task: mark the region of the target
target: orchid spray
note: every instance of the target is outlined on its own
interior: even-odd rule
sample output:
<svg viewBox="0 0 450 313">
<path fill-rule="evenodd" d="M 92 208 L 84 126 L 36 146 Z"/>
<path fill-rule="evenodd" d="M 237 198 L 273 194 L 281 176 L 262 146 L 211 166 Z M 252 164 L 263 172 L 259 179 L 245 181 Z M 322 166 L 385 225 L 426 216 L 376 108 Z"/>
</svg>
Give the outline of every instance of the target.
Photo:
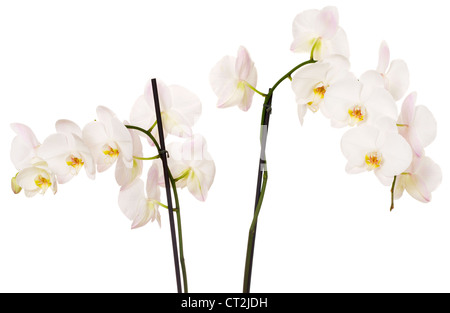
<svg viewBox="0 0 450 313">
<path fill-rule="evenodd" d="M 97 107 L 97 118 L 81 128 L 70 120 L 60 120 L 56 122 L 56 133 L 47 137 L 41 144 L 28 126 L 17 123 L 10 125 L 17 135 L 13 140 L 11 147 L 11 159 L 17 170 L 17 174 L 11 179 L 11 186 L 14 193 L 18 194 L 23 190 L 27 197 L 45 193 L 50 189 L 55 195 L 58 184 L 65 184 L 79 174 L 83 168 L 90 179 L 95 179 L 96 173 L 102 173 L 115 165 L 115 178 L 120 188 L 118 196 L 118 205 L 123 213 L 131 222 L 131 228 L 135 229 L 156 221 L 161 228 L 162 221 L 160 208 L 168 209 L 171 232 L 178 292 L 188 292 L 188 284 L 184 253 L 181 220 L 181 208 L 177 189 L 186 187 L 195 198 L 204 202 L 215 177 L 215 164 L 207 150 L 206 140 L 200 135 L 193 133 L 192 128 L 201 113 L 201 102 L 195 94 L 180 86 L 167 86 L 160 80 L 152 79 L 146 85 L 143 94 L 136 101 L 131 110 L 130 122 L 123 122 L 109 109 L 103 106 Z M 142 138 L 158 151 L 152 156 L 143 156 Z M 165 146 L 165 138 L 169 135 L 181 137 L 183 141 L 174 141 Z M 145 162 L 152 162 L 144 181 L 142 177 Z M 164 187 L 166 191 L 167 204 L 162 203 L 160 187 Z M 173 212 L 176 214 L 177 226 L 175 230 Z M 174 199 L 174 208 L 172 204 L 172 192 Z"/>
<path fill-rule="evenodd" d="M 291 50 L 296 53 L 307 53 L 309 57 L 286 73 L 265 93 L 256 89 L 257 75 L 255 66 L 247 50 L 241 46 L 236 57 L 226 56 L 219 61 L 210 72 L 210 84 L 218 98 L 217 107 L 222 108 L 237 106 L 245 112 L 250 108 L 253 96 L 257 94 L 263 97 L 260 138 L 260 152 L 254 213 L 249 231 L 244 276 L 243 291 L 249 293 L 250 289 L 257 222 L 264 198 L 268 177 L 266 150 L 269 121 L 272 110 L 273 95 L 278 86 L 286 80 L 290 80 L 297 104 L 299 121 L 301 126 L 308 111 L 315 113 L 319 111 L 330 120 L 331 126 L 336 128 L 349 127 L 342 137 L 341 144 L 342 153 L 347 159 L 346 172 L 353 174 L 369 171 L 374 173 L 381 183 L 391 187 L 391 203 L 390 210 L 394 210 L 394 200 L 400 198 L 404 190 L 417 200 L 428 203 L 431 199 L 431 192 L 437 188 L 441 181 L 442 175 L 440 167 L 425 155 L 424 148 L 432 142 L 436 135 L 436 122 L 430 111 L 424 106 L 415 106 L 417 95 L 415 91 L 405 98 L 400 113 L 397 107 L 397 102 L 404 97 L 409 85 L 409 70 L 404 60 L 390 60 L 390 52 L 386 42 L 381 42 L 377 70 L 368 70 L 358 78 L 350 71 L 349 48 L 346 33 L 339 25 L 338 9 L 334 7 L 326 7 L 320 10 L 309 10 L 302 12 L 295 17 L 292 28 L 293 39 Z"/>
</svg>

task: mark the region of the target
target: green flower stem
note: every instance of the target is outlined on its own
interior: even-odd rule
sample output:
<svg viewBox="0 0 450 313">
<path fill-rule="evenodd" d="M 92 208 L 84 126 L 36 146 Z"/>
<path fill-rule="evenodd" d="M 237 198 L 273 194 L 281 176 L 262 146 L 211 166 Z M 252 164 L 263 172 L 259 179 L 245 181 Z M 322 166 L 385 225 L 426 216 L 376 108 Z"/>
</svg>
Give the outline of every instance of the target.
<svg viewBox="0 0 450 313">
<path fill-rule="evenodd" d="M 156 128 L 157 122 L 156 120 L 153 125 L 149 128 L 148 132 L 152 132 L 152 131 L 154 128 L 155 126 Z"/>
<path fill-rule="evenodd" d="M 188 177 L 190 173 L 190 170 L 187 170 L 185 171 L 178 177 L 173 180 L 176 182 L 177 182 L 182 179 Z"/>
<path fill-rule="evenodd" d="M 158 155 L 151 157 L 141 157 L 133 156 L 134 159 L 141 160 L 153 160 L 158 159 L 161 157 Z"/>
<path fill-rule="evenodd" d="M 397 177 L 398 176 L 394 176 L 394 178 L 391 189 L 391 204 L 390 211 L 392 212 L 394 208 L 394 196 L 395 188 Z"/>
<path fill-rule="evenodd" d="M 176 182 L 171 173 L 169 168 L 169 176 L 173 191 L 175 202 L 175 206 L 174 210 L 177 216 L 178 239 L 179 247 L 179 257 L 182 271 L 184 290 L 185 293 L 188 293 L 188 285 L 186 268 L 184 256 L 183 241 L 181 222 L 181 217 L 179 200 L 176 186 Z M 152 141 L 159 152 L 162 152 L 159 144 L 155 138 L 151 133 L 151 129 L 156 125 L 156 121 L 150 130 L 146 130 L 137 126 L 129 125 L 124 125 L 129 129 L 137 130 L 147 135 Z"/>
<path fill-rule="evenodd" d="M 250 288 L 254 251 L 257 221 L 261 208 L 268 177 L 265 152 L 267 139 L 269 118 L 272 108 L 272 97 L 275 90 L 284 80 L 288 79 L 292 80 L 292 74 L 305 65 L 316 63 L 317 61 L 313 59 L 313 53 L 316 45 L 314 45 L 310 59 L 304 62 L 299 64 L 293 68 L 278 80 L 269 91 L 264 100 L 262 111 L 260 136 L 261 150 L 258 177 L 256 199 L 257 203 L 255 208 L 254 215 L 250 229 L 247 248 L 246 261 L 244 275 L 244 280 L 243 293 L 250 293 Z M 262 180 L 262 186 L 261 183 L 261 178 Z"/>
<path fill-rule="evenodd" d="M 253 259 L 253 255 L 256 231 L 256 227 L 258 218 L 261 208 L 264 197 L 266 186 L 267 185 L 268 173 L 266 169 L 263 174 L 263 178 L 260 196 L 255 210 L 253 219 L 250 227 L 248 239 L 246 259 L 245 269 L 244 276 L 244 284 L 243 288 L 245 293 L 249 293 L 250 289 L 251 270 Z"/>
<path fill-rule="evenodd" d="M 256 89 L 255 87 L 250 84 L 246 81 L 245 80 L 245 84 L 251 89 L 260 95 L 264 97 L 267 97 L 267 94 L 265 94 Z"/>
</svg>

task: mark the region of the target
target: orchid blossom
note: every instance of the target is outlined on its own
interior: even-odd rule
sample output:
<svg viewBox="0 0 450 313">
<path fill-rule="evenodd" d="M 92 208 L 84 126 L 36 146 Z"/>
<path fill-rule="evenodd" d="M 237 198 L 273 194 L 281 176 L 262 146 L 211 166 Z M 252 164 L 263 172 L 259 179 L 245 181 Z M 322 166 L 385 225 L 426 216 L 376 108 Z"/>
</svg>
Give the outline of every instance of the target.
<svg viewBox="0 0 450 313">
<path fill-rule="evenodd" d="M 435 118 L 428 108 L 422 105 L 415 106 L 417 98 L 417 93 L 413 92 L 405 98 L 404 103 L 403 101 L 401 112 L 397 122 L 398 129 L 400 134 L 408 140 L 416 156 L 420 157 L 424 155 L 424 148 L 433 142 L 436 137 L 437 129 L 437 124 Z"/>
<path fill-rule="evenodd" d="M 89 149 L 82 139 L 82 132 L 79 126 L 73 122 L 68 120 L 60 120 L 56 122 L 56 127 L 57 133 L 47 137 L 39 148 L 38 153 L 47 162 L 49 167 L 57 177 L 58 183 L 62 184 L 67 182 L 79 173 L 80 169 L 84 167 L 89 178 L 94 179 L 96 171 L 94 160 Z"/>
<path fill-rule="evenodd" d="M 121 186 L 125 186 L 132 183 L 136 179 L 140 177 L 143 171 L 143 147 L 137 132 L 134 130 L 129 129 L 130 134 L 132 139 L 133 151 L 133 165 L 131 168 L 126 166 L 124 161 L 120 158 L 118 158 L 115 172 L 115 176 L 117 183 Z"/>
<path fill-rule="evenodd" d="M 326 93 L 327 89 L 336 82 L 351 74 L 349 72 L 350 65 L 348 61 L 345 57 L 339 55 L 335 55 L 322 60 L 316 63 L 310 64 L 299 69 L 293 77 L 291 86 L 295 94 L 298 107 L 298 116 L 301 124 L 303 125 L 303 122 L 307 109 L 311 110 L 313 112 L 317 112 L 322 104 Z"/>
<path fill-rule="evenodd" d="M 135 179 L 131 184 L 122 187 L 119 193 L 119 198 L 118 200 L 119 206 L 122 211 L 132 222 L 131 228 L 134 229 L 146 225 L 149 221 L 153 222 L 156 220 L 161 228 L 161 216 L 158 208 L 160 204 L 160 188 L 158 185 L 158 180 L 160 175 L 159 171 L 159 167 L 153 164 L 148 173 L 146 187 L 144 191 L 144 182 L 139 178 Z"/>
<path fill-rule="evenodd" d="M 410 166 L 412 159 L 412 153 L 411 148 L 407 141 L 398 133 L 392 123 L 388 122 L 378 123 L 378 127 L 371 125 L 366 125 L 348 130 L 343 136 L 341 142 L 341 148 L 344 155 L 347 159 L 346 171 L 351 174 L 361 173 L 367 171 L 373 171 L 382 184 L 387 185 L 391 184 L 395 176 L 401 174 Z"/>
<path fill-rule="evenodd" d="M 316 60 L 320 60 L 328 56 L 335 54 L 339 54 L 349 58 L 349 50 L 347 38 L 345 32 L 339 25 L 339 15 L 336 7 L 327 6 L 321 10 L 308 10 L 301 13 L 296 16 L 293 23 L 292 30 L 294 38 L 290 48 L 294 52 L 311 52 L 311 56 Z"/>
<path fill-rule="evenodd" d="M 246 48 L 241 46 L 238 50 L 237 57 L 229 56 L 223 57 L 213 68 L 210 73 L 209 78 L 212 88 L 218 98 L 217 107 L 220 108 L 225 108 L 233 106 L 238 106 L 241 110 L 246 111 L 250 108 L 257 83 L 257 72 L 253 62 Z"/>
<path fill-rule="evenodd" d="M 158 79 L 157 84 L 164 134 L 166 136 L 170 134 L 180 137 L 190 137 L 192 134 L 192 128 L 201 114 L 202 108 L 199 98 L 194 94 L 183 87 L 176 85 L 168 86 Z M 150 130 L 153 136 L 159 140 L 158 129 L 154 127 L 156 120 L 154 105 L 152 84 L 151 86 L 150 80 L 145 87 L 144 92 L 136 101 L 132 108 L 130 115 L 130 123 L 146 130 Z"/>
<path fill-rule="evenodd" d="M 416 200 L 426 203 L 431 201 L 431 194 L 440 184 L 442 180 L 442 172 L 439 166 L 430 158 L 426 156 L 419 157 L 414 155 L 412 163 L 409 168 L 397 176 L 394 192 L 395 199 L 399 199 L 405 190 Z"/>
<path fill-rule="evenodd" d="M 170 156 L 168 163 L 170 170 L 176 182 L 176 186 L 180 188 L 187 187 L 191 194 L 200 201 L 205 201 L 209 190 L 214 180 L 215 172 L 215 164 L 208 151 L 205 139 L 200 135 L 197 134 L 182 143 L 176 142 L 171 143 L 167 148 Z M 164 184 L 160 177 L 160 185 Z"/>
<path fill-rule="evenodd" d="M 124 125 L 111 110 L 100 105 L 97 109 L 98 120 L 91 122 L 85 126 L 82 132 L 83 139 L 91 151 L 97 166 L 98 173 L 106 170 L 114 164 L 118 158 L 121 158 L 127 168 L 133 168 L 132 141 L 130 133 Z"/>
<path fill-rule="evenodd" d="M 335 83 L 328 88 L 322 107 L 322 113 L 331 120 L 332 127 L 341 127 L 368 124 L 374 124 L 379 118 L 388 117 L 395 121 L 398 115 L 397 108 L 394 100 L 388 91 L 373 82 L 371 75 L 364 75 L 359 80 L 354 77 L 347 77 Z"/>
<path fill-rule="evenodd" d="M 387 44 L 384 40 L 380 45 L 379 54 L 379 58 L 378 65 L 376 70 L 380 75 L 383 79 L 385 88 L 388 90 L 396 101 L 402 98 L 405 94 L 408 88 L 409 84 L 409 71 L 406 63 L 402 60 L 394 60 L 390 63 L 390 51 Z"/>
</svg>

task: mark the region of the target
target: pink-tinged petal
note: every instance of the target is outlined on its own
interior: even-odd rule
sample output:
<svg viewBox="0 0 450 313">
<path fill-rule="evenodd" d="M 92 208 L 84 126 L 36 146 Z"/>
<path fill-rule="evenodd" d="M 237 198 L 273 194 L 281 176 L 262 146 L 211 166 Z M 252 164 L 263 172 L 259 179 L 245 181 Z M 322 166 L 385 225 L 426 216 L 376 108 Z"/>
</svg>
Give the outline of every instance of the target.
<svg viewBox="0 0 450 313">
<path fill-rule="evenodd" d="M 318 38 L 319 34 L 312 29 L 312 25 L 314 25 L 317 18 L 320 12 L 319 10 L 314 9 L 312 10 L 307 10 L 300 13 L 295 17 L 292 26 L 293 41 L 291 45 L 291 50 L 295 52 L 308 52 L 311 48 L 313 44 L 311 41 L 314 41 L 314 38 Z"/>
<path fill-rule="evenodd" d="M 31 149 L 32 148 L 36 148 L 40 144 L 32 130 L 27 126 L 23 124 L 18 123 L 14 123 L 10 125 L 13 130 L 18 136 L 22 138 L 23 142 Z"/>
<path fill-rule="evenodd" d="M 336 7 L 329 6 L 322 9 L 317 16 L 313 25 L 314 28 L 321 38 L 330 39 L 336 34 L 338 28 L 339 22 L 339 18 L 338 11 Z"/>
<path fill-rule="evenodd" d="M 231 56 L 225 56 L 213 67 L 210 73 L 209 78 L 210 84 L 214 92 L 218 98 L 217 107 L 221 108 L 228 107 L 235 104 L 234 102 L 229 103 L 229 99 L 231 98 L 234 93 L 238 83 L 239 79 L 235 72 L 235 68 L 236 58 Z"/>
<path fill-rule="evenodd" d="M 414 119 L 412 123 L 413 128 L 414 128 L 419 141 L 424 148 L 433 142 L 436 137 L 437 131 L 437 124 L 436 120 L 431 112 L 427 107 L 421 105 L 416 107 Z"/>
<path fill-rule="evenodd" d="M 56 131 L 59 133 L 63 133 L 67 135 L 75 134 L 79 137 L 82 137 L 82 131 L 80 127 L 75 123 L 72 121 L 64 119 L 60 119 L 62 120 L 58 120 L 55 124 Z"/>
<path fill-rule="evenodd" d="M 11 128 L 16 132 L 17 136 L 13 140 L 11 144 L 10 157 L 12 162 L 18 171 L 31 165 L 32 158 L 36 156 L 36 148 L 40 145 L 36 138 L 34 134 L 29 127 L 23 124 L 15 123 L 11 124 Z"/>
<path fill-rule="evenodd" d="M 159 166 L 155 163 L 153 163 L 148 172 L 147 179 L 146 189 L 147 197 L 148 199 L 160 202 L 160 191 L 159 180 L 162 175 L 163 175 L 162 171 L 162 167 Z"/>
<path fill-rule="evenodd" d="M 382 74 L 384 74 L 386 71 L 389 65 L 390 59 L 390 51 L 388 46 L 386 42 L 384 41 L 382 41 L 381 45 L 380 43 L 379 54 L 379 58 L 377 67 L 376 71 Z"/>
<path fill-rule="evenodd" d="M 111 138 L 119 147 L 119 157 L 123 160 L 126 167 L 131 168 L 133 167 L 133 148 L 132 139 L 130 133 L 123 123 L 116 118 L 111 120 L 112 131 Z"/>
<path fill-rule="evenodd" d="M 416 92 L 412 92 L 404 99 L 398 121 L 399 124 L 407 125 L 411 124 L 414 118 L 415 110 L 415 105 L 417 98 L 417 94 Z"/>
<path fill-rule="evenodd" d="M 413 157 L 411 148 L 407 141 L 403 137 L 399 135 L 394 133 L 390 133 L 385 139 L 381 147 L 378 147 L 378 150 L 381 154 L 382 159 L 382 163 L 379 169 L 381 175 L 394 178 L 393 177 L 398 175 L 405 171 L 410 165 Z"/>
<path fill-rule="evenodd" d="M 387 80 L 387 88 L 392 95 L 396 101 L 402 98 L 406 92 L 409 86 L 409 72 L 408 68 L 406 64 L 403 60 L 396 60 L 392 61 L 389 69 L 385 76 Z"/>
<path fill-rule="evenodd" d="M 431 198 L 431 193 L 424 182 L 414 175 L 410 175 L 405 188 L 408 193 L 415 199 L 421 202 L 425 203 L 430 202 Z"/>
<path fill-rule="evenodd" d="M 144 211 L 146 206 L 146 202 L 144 186 L 144 182 L 140 179 L 136 179 L 133 183 L 127 186 L 120 189 L 118 200 L 119 207 L 126 217 L 133 222 L 140 213 L 140 212 Z"/>
<path fill-rule="evenodd" d="M 242 46 L 240 46 L 238 50 L 237 57 L 235 64 L 235 71 L 237 75 L 237 77 L 241 80 L 247 80 L 247 79 L 254 67 L 254 64 L 246 48 Z"/>
<path fill-rule="evenodd" d="M 431 193 L 438 188 L 442 181 L 442 171 L 438 164 L 435 163 L 430 157 L 424 157 L 420 159 L 413 175 L 416 178 L 417 186 L 416 186 L 423 198 L 427 202 L 431 201 Z"/>
</svg>

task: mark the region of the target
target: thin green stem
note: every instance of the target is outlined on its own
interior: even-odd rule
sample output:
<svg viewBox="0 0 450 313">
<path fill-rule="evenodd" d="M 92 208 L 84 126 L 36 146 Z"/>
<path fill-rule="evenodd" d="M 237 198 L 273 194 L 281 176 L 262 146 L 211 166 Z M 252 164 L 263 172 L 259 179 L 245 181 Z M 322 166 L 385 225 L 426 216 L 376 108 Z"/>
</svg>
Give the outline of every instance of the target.
<svg viewBox="0 0 450 313">
<path fill-rule="evenodd" d="M 183 241 L 181 222 L 181 217 L 179 200 L 176 186 L 176 182 L 172 175 L 169 168 L 169 176 L 174 195 L 175 203 L 176 208 L 174 210 L 177 216 L 178 239 L 179 247 L 179 257 L 182 271 L 184 290 L 186 294 L 188 291 L 188 287 L 187 274 L 184 256 Z M 151 133 L 151 130 L 146 130 L 142 128 L 136 126 L 130 125 L 124 125 L 129 129 L 133 129 L 141 132 L 147 135 L 151 140 L 154 144 L 158 151 L 158 152 L 162 152 L 159 144 L 155 138 Z"/>
<path fill-rule="evenodd" d="M 264 97 L 267 97 L 267 94 L 263 93 L 258 90 L 253 86 L 247 82 L 245 80 L 246 85 L 251 89 L 260 95 Z"/>
<path fill-rule="evenodd" d="M 245 293 L 250 292 L 250 270 L 253 261 L 252 258 L 254 247 L 254 238 L 256 234 L 256 227 L 258 218 L 261 208 L 264 197 L 265 192 L 268 178 L 268 173 L 266 170 L 264 171 L 260 197 L 257 206 L 255 210 L 254 215 L 249 231 L 247 250 L 244 277 L 244 285 L 243 289 Z"/>
<path fill-rule="evenodd" d="M 148 132 L 151 132 L 154 128 L 155 126 L 156 128 L 157 122 L 156 120 L 153 125 L 149 128 Z"/>
<path fill-rule="evenodd" d="M 394 176 L 394 178 L 391 189 L 391 204 L 390 211 L 393 211 L 394 207 L 394 196 L 395 188 L 397 177 L 398 176 Z"/>
<path fill-rule="evenodd" d="M 151 157 L 141 157 L 133 156 L 134 159 L 141 160 L 153 160 L 158 159 L 161 157 L 158 155 Z"/>
</svg>

